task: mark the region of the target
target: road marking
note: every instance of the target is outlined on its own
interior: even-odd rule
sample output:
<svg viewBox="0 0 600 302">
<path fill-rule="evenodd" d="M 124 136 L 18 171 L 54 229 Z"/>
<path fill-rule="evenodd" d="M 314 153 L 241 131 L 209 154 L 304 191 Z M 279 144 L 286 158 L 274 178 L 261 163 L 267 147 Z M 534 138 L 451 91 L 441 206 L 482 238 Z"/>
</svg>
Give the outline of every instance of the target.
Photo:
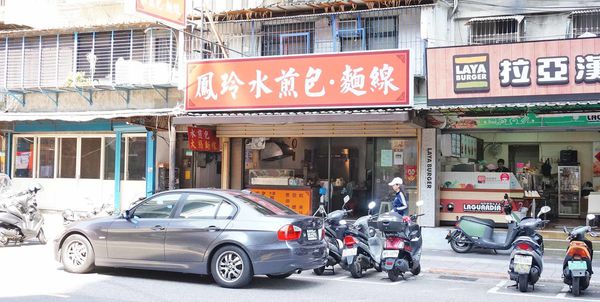
<svg viewBox="0 0 600 302">
<path fill-rule="evenodd" d="M 489 290 L 488 289 L 488 293 L 497 293 L 499 289 L 505 286 L 508 281 L 506 280 L 502 280 L 504 281 L 501 281 L 494 287 Z"/>
<path fill-rule="evenodd" d="M 352 283 L 361 283 L 363 284 L 368 283 L 376 285 L 394 286 L 395 285 L 401 284 L 406 282 L 406 280 L 402 280 L 395 282 L 387 281 L 390 283 L 385 283 L 379 282 L 369 281 L 362 279 L 355 279 L 351 277 L 347 276 L 345 276 L 334 278 L 323 278 L 308 276 L 297 276 L 294 278 L 308 279 L 310 280 L 329 281 L 347 282 Z"/>
<path fill-rule="evenodd" d="M 555 296 L 558 298 L 565 298 L 570 289 L 568 285 L 564 285 L 566 286 L 562 286 L 564 287 L 562 288 L 560 293 Z"/>
</svg>

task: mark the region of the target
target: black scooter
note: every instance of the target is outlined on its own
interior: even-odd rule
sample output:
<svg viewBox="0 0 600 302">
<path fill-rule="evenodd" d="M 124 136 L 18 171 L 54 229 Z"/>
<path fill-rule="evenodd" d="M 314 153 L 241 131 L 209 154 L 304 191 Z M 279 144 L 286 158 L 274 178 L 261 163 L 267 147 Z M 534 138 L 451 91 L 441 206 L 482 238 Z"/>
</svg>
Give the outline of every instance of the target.
<svg viewBox="0 0 600 302">
<path fill-rule="evenodd" d="M 506 215 L 508 230 L 506 234 L 502 234 L 494 233 L 495 222 L 491 219 L 485 219 L 469 216 L 463 216 L 459 219 L 456 229 L 448 232 L 446 239 L 449 243 L 454 251 L 458 253 L 466 253 L 470 251 L 475 247 L 486 249 L 499 250 L 509 250 L 517 238 L 522 235 L 522 231 L 519 225 L 520 221 L 519 217 L 513 212 L 509 202 L 508 194 L 504 194 L 503 209 Z M 540 234 L 535 234 L 534 241 L 541 243 L 543 249 L 543 239 Z"/>
<path fill-rule="evenodd" d="M 335 274 L 334 266 L 339 263 L 345 269 L 344 264 L 341 263 L 343 246 L 342 237 L 343 239 L 347 227 L 345 223 L 339 223 L 344 219 L 348 213 L 352 212 L 352 210 L 346 210 L 345 206 L 350 199 L 347 195 L 344 199 L 344 203 L 342 209 L 334 211 L 328 214 L 324 209 L 324 201 L 322 200 L 319 208 L 313 216 L 321 216 L 324 218 L 325 232 L 325 238 L 328 245 L 329 254 L 327 263 L 326 265 L 313 270 L 316 275 L 322 275 L 325 271 L 327 267 L 331 267 L 332 274 Z"/>
<path fill-rule="evenodd" d="M 400 277 L 404 278 L 404 274 L 409 271 L 415 276 L 419 274 L 421 270 L 420 261 L 422 246 L 421 228 L 417 223 L 417 218 L 425 214 L 414 214 L 410 216 L 403 216 L 393 211 L 380 215 L 377 221 L 378 229 L 384 234 L 385 242 L 381 258 L 381 266 L 383 270 L 387 272 L 389 279 L 393 282 L 397 281 Z M 416 205 L 419 210 L 423 204 L 423 201 L 417 201 Z"/>
</svg>

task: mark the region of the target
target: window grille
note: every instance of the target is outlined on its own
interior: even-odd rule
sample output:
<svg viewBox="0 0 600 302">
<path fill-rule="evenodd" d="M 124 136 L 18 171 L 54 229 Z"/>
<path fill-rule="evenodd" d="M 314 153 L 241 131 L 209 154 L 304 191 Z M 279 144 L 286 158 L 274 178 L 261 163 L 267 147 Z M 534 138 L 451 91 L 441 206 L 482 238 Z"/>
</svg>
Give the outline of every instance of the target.
<svg viewBox="0 0 600 302">
<path fill-rule="evenodd" d="M 315 24 L 311 22 L 307 23 L 298 23 L 267 25 L 263 25 L 263 32 L 265 36 L 262 43 L 262 56 L 279 55 L 305 54 L 314 52 L 314 40 Z"/>
<path fill-rule="evenodd" d="M 593 34 L 597 36 L 600 35 L 600 11 L 585 11 L 583 12 L 576 12 L 571 15 L 572 21 L 572 35 L 571 37 L 575 38 L 580 36 L 586 33 Z"/>
<path fill-rule="evenodd" d="M 517 42 L 521 40 L 524 30 L 524 22 L 516 18 L 509 18 L 505 19 L 478 20 L 470 22 L 470 44 L 495 44 Z"/>
</svg>

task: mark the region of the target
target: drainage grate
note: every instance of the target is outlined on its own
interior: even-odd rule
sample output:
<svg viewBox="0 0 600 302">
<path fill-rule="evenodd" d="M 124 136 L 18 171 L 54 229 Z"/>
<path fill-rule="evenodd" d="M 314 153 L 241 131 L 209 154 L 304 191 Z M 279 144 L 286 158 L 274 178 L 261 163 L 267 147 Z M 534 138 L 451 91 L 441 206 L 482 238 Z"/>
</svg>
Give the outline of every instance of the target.
<svg viewBox="0 0 600 302">
<path fill-rule="evenodd" d="M 479 278 L 468 277 L 452 276 L 442 275 L 438 277 L 441 279 L 452 280 L 469 281 L 477 281 L 478 279 Z"/>
</svg>

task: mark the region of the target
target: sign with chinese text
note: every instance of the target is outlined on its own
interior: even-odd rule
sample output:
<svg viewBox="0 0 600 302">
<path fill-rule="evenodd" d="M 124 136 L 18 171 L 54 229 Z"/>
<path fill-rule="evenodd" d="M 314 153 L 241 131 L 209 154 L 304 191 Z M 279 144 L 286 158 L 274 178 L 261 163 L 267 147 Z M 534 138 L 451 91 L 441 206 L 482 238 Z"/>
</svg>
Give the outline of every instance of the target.
<svg viewBox="0 0 600 302">
<path fill-rule="evenodd" d="M 509 103 L 555 102 L 593 100 L 600 98 L 600 38 L 573 39 L 487 45 L 470 45 L 466 47 L 427 48 L 428 105 L 463 105 Z"/>
<path fill-rule="evenodd" d="M 406 106 L 412 104 L 412 78 L 409 66 L 409 50 L 394 50 L 315 55 L 306 55 L 202 61 L 187 63 L 186 109 L 198 111 L 281 109 L 363 107 L 379 107 Z"/>
<path fill-rule="evenodd" d="M 185 27 L 186 19 L 186 0 L 136 0 L 136 12 L 151 16 L 152 17 L 164 22 L 173 27 L 177 28 L 181 28 Z"/>
<path fill-rule="evenodd" d="M 220 152 L 220 148 L 219 139 L 215 134 L 214 130 L 207 129 L 203 128 L 192 127 L 188 127 L 188 148 L 195 151 L 214 152 Z"/>
<path fill-rule="evenodd" d="M 600 113 L 595 112 L 589 113 L 566 113 L 538 115 L 534 113 L 530 113 L 520 116 L 500 116 L 478 117 L 462 117 L 454 115 L 442 116 L 428 116 L 427 120 L 428 126 L 443 129 L 515 129 L 538 128 L 558 128 L 595 127 L 600 126 Z"/>
</svg>

